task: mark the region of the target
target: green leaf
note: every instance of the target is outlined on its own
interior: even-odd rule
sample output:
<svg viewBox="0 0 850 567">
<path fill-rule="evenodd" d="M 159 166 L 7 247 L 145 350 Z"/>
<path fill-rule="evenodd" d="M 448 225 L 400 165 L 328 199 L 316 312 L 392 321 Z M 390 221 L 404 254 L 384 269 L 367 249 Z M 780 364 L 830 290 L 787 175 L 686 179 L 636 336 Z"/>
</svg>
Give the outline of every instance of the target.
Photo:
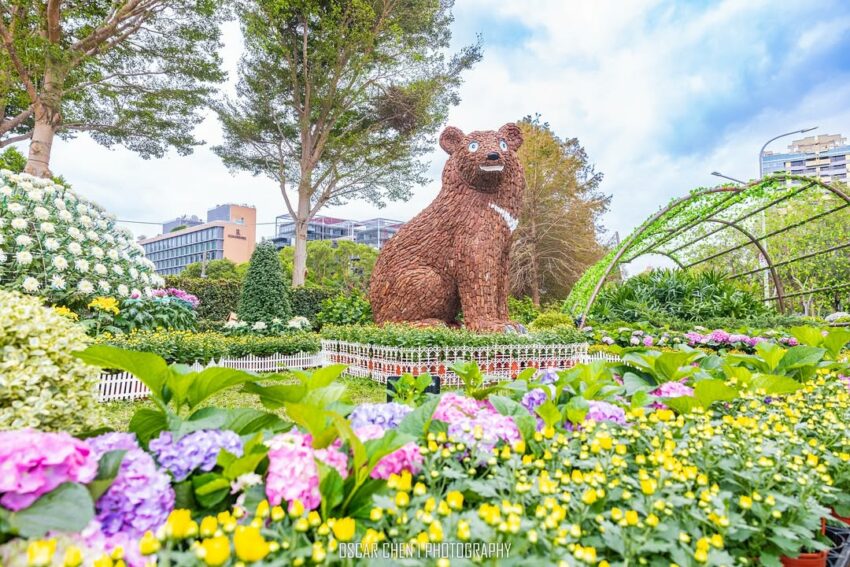
<svg viewBox="0 0 850 567">
<path fill-rule="evenodd" d="M 329 417 L 334 415 L 318 407 L 299 403 L 286 403 L 285 408 L 288 416 L 297 424 L 309 433 L 313 438 L 313 447 L 317 449 L 327 447 L 337 436 L 339 432 L 336 428 L 329 423 Z"/>
<path fill-rule="evenodd" d="M 631 399 L 630 403 L 630 407 L 633 408 L 643 407 L 650 403 L 651 399 L 649 394 L 643 390 L 635 392 Z"/>
<path fill-rule="evenodd" d="M 530 443 L 532 442 L 536 431 L 537 423 L 536 417 L 526 414 L 528 415 L 514 415 L 512 418 L 514 421 L 525 442 Z"/>
<path fill-rule="evenodd" d="M 527 409 L 519 403 L 505 396 L 492 395 L 487 398 L 488 400 L 501 415 L 510 416 L 526 416 L 530 415 Z"/>
<path fill-rule="evenodd" d="M 537 368 L 532 367 L 528 367 L 524 369 L 517 375 L 516 380 L 524 381 L 528 381 L 532 379 L 537 372 Z"/>
<path fill-rule="evenodd" d="M 589 403 L 586 399 L 580 396 L 573 396 L 568 402 L 565 407 L 566 411 L 566 417 L 571 423 L 576 424 L 583 422 L 590 408 Z"/>
<path fill-rule="evenodd" d="M 535 409 L 536 413 L 542 418 L 547 427 L 553 427 L 562 421 L 563 418 L 556 404 L 550 400 L 548 400 Z"/>
<path fill-rule="evenodd" d="M 187 401 L 190 407 L 195 407 L 209 397 L 218 392 L 232 387 L 239 384 L 247 383 L 256 381 L 258 377 L 243 371 L 226 368 L 214 367 L 192 375 L 192 379 L 187 392 Z"/>
<path fill-rule="evenodd" d="M 648 391 L 653 390 L 656 386 L 652 385 L 636 374 L 632 372 L 626 372 L 623 376 L 623 383 L 627 395 L 633 395 L 639 391 Z"/>
<path fill-rule="evenodd" d="M 136 411 L 131 419 L 128 427 L 129 431 L 135 433 L 141 444 L 146 446 L 152 438 L 158 436 L 160 432 L 168 429 L 168 422 L 166 414 L 161 411 L 149 408 L 141 408 Z"/>
<path fill-rule="evenodd" d="M 231 484 L 228 479 L 217 473 L 206 473 L 198 475 L 192 477 L 192 482 L 195 497 L 198 503 L 205 508 L 210 508 L 218 504 L 227 497 L 230 492 Z"/>
<path fill-rule="evenodd" d="M 406 415 L 398 426 L 397 430 L 402 433 L 406 433 L 411 435 L 418 439 L 424 439 L 429 429 L 433 415 L 441 398 L 435 397 L 423 403 L 423 404 Z"/>
<path fill-rule="evenodd" d="M 819 347 L 823 342 L 824 338 L 819 329 L 808 326 L 799 326 L 788 329 L 788 332 L 798 340 L 800 344 L 815 347 Z"/>
<path fill-rule="evenodd" d="M 656 375 L 659 382 L 667 382 L 679 379 L 679 369 L 690 364 L 696 357 L 693 352 L 672 351 L 670 352 L 664 352 L 655 359 L 655 365 Z"/>
<path fill-rule="evenodd" d="M 88 364 L 107 369 L 117 369 L 131 373 L 148 387 L 155 399 L 162 401 L 162 389 L 167 380 L 172 373 L 164 359 L 152 353 L 132 351 L 106 345 L 92 345 L 83 351 L 72 353 L 78 358 Z"/>
<path fill-rule="evenodd" d="M 718 401 L 728 401 L 736 399 L 739 395 L 737 390 L 727 385 L 721 380 L 708 379 L 710 380 L 702 380 L 696 383 L 694 387 L 694 395 L 702 407 L 707 408 L 712 404 Z"/>
<path fill-rule="evenodd" d="M 348 366 L 342 364 L 333 365 L 322 367 L 310 373 L 309 378 L 306 383 L 309 390 L 314 390 L 319 388 L 323 388 L 328 386 L 338 379 Z"/>
<path fill-rule="evenodd" d="M 786 350 L 777 344 L 769 341 L 765 341 L 757 344 L 755 347 L 756 352 L 766 364 L 768 371 L 772 371 L 776 369 L 786 352 Z"/>
<path fill-rule="evenodd" d="M 342 503 L 344 496 L 343 490 L 344 482 L 338 471 L 333 467 L 329 466 L 324 463 L 317 460 L 316 462 L 319 474 L 319 490 L 321 497 L 321 504 L 322 516 L 325 518 L 331 517 L 333 511 Z"/>
<path fill-rule="evenodd" d="M 39 538 L 50 532 L 78 532 L 85 528 L 94 516 L 94 506 L 90 493 L 83 485 L 75 483 L 63 483 L 52 491 L 42 496 L 26 509 L 11 513 L 7 520 L 13 532 L 25 538 Z"/>
<path fill-rule="evenodd" d="M 778 366 L 778 370 L 785 371 L 808 367 L 814 367 L 821 361 L 826 353 L 826 349 L 807 346 L 796 346 L 789 349 L 782 358 Z"/>
<path fill-rule="evenodd" d="M 295 403 L 300 402 L 308 392 L 307 385 L 300 383 L 269 386 L 265 387 L 255 383 L 249 382 L 242 387 L 244 391 L 258 395 L 261 403 L 267 408 L 274 410 L 281 408 L 286 402 Z"/>
<path fill-rule="evenodd" d="M 685 415 L 689 413 L 694 409 L 701 406 L 700 402 L 694 396 L 680 396 L 682 397 L 670 398 L 664 398 L 664 404 L 679 414 Z"/>
<path fill-rule="evenodd" d="M 844 329 L 831 329 L 824 339 L 823 345 L 827 350 L 831 359 L 838 360 L 842 350 L 849 341 L 850 343 L 850 330 Z"/>
<path fill-rule="evenodd" d="M 109 488 L 112 484 L 118 473 L 125 454 L 127 450 L 115 450 L 108 451 L 101 456 L 98 465 L 98 471 L 95 478 L 87 487 L 91 495 L 92 501 L 96 502 Z"/>
<path fill-rule="evenodd" d="M 800 383 L 789 377 L 780 375 L 757 374 L 751 382 L 751 388 L 758 390 L 764 390 L 765 394 L 770 395 L 780 395 L 793 393 L 803 387 Z"/>
<path fill-rule="evenodd" d="M 291 423 L 274 414 L 249 408 L 224 409 L 213 407 L 206 407 L 198 410 L 189 417 L 189 421 L 206 421 L 214 418 L 218 424 L 214 427 L 233 431 L 240 435 L 248 435 L 263 431 L 267 431 L 275 433 L 287 430 L 293 427 Z"/>
</svg>

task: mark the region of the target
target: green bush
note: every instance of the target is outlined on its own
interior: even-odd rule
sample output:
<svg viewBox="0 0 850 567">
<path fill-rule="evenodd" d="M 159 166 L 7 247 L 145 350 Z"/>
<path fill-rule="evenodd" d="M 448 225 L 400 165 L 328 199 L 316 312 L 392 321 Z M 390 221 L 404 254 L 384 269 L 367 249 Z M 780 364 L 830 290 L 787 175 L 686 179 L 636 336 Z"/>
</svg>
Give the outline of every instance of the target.
<svg viewBox="0 0 850 567">
<path fill-rule="evenodd" d="M 364 325 L 373 322 L 371 307 L 367 299 L 358 293 L 346 294 L 341 293 L 333 297 L 326 299 L 322 302 L 321 309 L 317 316 L 316 321 L 321 325 Z"/>
<path fill-rule="evenodd" d="M 99 407 L 94 396 L 100 372 L 98 368 L 86 365 L 70 353 L 86 348 L 89 340 L 81 327 L 55 310 L 43 306 L 41 300 L 12 292 L 0 290 L 0 429 L 29 427 L 43 430 L 79 432 L 99 425 Z"/>
<path fill-rule="evenodd" d="M 120 312 L 114 317 L 113 326 L 125 332 L 162 328 L 168 330 L 195 330 L 197 315 L 189 304 L 173 297 L 163 297 L 151 298 L 141 297 L 136 299 L 130 298 L 121 301 Z"/>
<path fill-rule="evenodd" d="M 529 329 L 537 331 L 546 330 L 561 326 L 572 327 L 575 325 L 573 319 L 570 315 L 563 313 L 550 311 L 541 314 L 529 324 Z"/>
<path fill-rule="evenodd" d="M 195 362 L 203 364 L 226 357 L 238 358 L 249 355 L 268 356 L 275 354 L 290 355 L 300 352 L 319 352 L 321 344 L 318 335 L 311 333 L 292 333 L 281 336 L 228 336 L 215 332 L 196 333 L 187 331 L 145 331 L 113 336 L 105 335 L 98 337 L 97 342 L 134 350 L 152 352 L 162 357 L 170 363 L 191 364 Z"/>
<path fill-rule="evenodd" d="M 332 297 L 337 293 L 336 291 L 325 287 L 314 286 L 309 285 L 293 288 L 291 291 L 291 300 L 293 316 L 299 316 L 307 318 L 311 323 L 316 324 L 318 321 L 318 314 L 321 310 L 323 301 Z"/>
<path fill-rule="evenodd" d="M 508 299 L 508 304 L 509 316 L 511 320 L 527 325 L 533 321 L 539 316 L 541 312 L 539 308 L 535 306 L 531 298 L 527 296 L 518 299 L 511 296 Z"/>
<path fill-rule="evenodd" d="M 288 321 L 292 315 L 288 287 L 284 279 L 280 261 L 277 251 L 271 242 L 265 242 L 257 246 L 251 258 L 238 308 L 238 313 L 240 320 L 250 323 L 261 321 L 268 322 L 276 318 Z"/>
<path fill-rule="evenodd" d="M 397 324 L 388 324 L 381 327 L 374 325 L 327 326 L 322 329 L 321 335 L 324 339 L 366 343 L 385 346 L 406 347 L 486 346 L 495 344 L 506 345 L 543 344 L 570 344 L 586 341 L 584 335 L 573 327 L 557 327 L 550 330 L 521 335 L 514 333 L 478 333 L 464 329 L 456 329 L 445 327 L 434 327 L 420 328 Z"/>
<path fill-rule="evenodd" d="M 727 317 L 739 319 L 769 314 L 770 310 L 748 290 L 739 287 L 720 272 L 710 271 L 695 273 L 684 270 L 663 269 L 653 271 L 633 277 L 621 283 L 611 284 L 605 287 L 593 306 L 591 313 L 597 320 L 608 321 L 622 320 L 629 322 L 647 321 L 654 324 L 664 324 L 673 319 L 694 322 L 714 318 Z"/>
<path fill-rule="evenodd" d="M 225 321 L 230 314 L 236 312 L 242 291 L 242 283 L 236 280 L 224 279 L 197 278 L 178 276 L 168 276 L 165 281 L 167 286 L 182 289 L 198 297 L 200 302 L 196 311 L 199 319 L 214 321 Z"/>
</svg>

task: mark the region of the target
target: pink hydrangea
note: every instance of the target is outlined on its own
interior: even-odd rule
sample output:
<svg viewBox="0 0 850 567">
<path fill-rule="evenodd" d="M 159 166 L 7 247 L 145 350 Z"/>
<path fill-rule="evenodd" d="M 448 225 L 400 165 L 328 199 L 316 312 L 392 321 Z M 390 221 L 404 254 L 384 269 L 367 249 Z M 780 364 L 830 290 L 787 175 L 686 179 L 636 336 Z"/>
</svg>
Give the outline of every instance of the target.
<svg viewBox="0 0 850 567">
<path fill-rule="evenodd" d="M 512 443 L 522 438 L 513 419 L 498 413 L 488 401 L 478 401 L 460 394 L 451 392 L 443 396 L 432 418 L 449 423 L 448 433 L 453 439 L 489 452 L 500 440 Z"/>
<path fill-rule="evenodd" d="M 322 501 L 319 491 L 319 477 L 316 459 L 335 468 L 344 479 L 348 473 L 347 455 L 338 450 L 342 442 L 338 442 L 324 449 L 314 450 L 311 445 L 311 437 L 296 431 L 278 435 L 269 441 L 270 450 L 268 454 L 269 468 L 266 483 L 266 495 L 271 505 L 278 505 L 283 501 L 291 502 L 296 499 L 300 500 L 307 510 L 316 509 Z"/>
<path fill-rule="evenodd" d="M 651 392 L 652 395 L 661 398 L 674 398 L 684 396 L 693 396 L 694 392 L 692 388 L 679 381 L 671 381 L 660 385 L 660 386 Z M 652 402 L 651 407 L 659 409 L 665 409 L 667 406 L 661 402 Z"/>
<path fill-rule="evenodd" d="M 423 459 L 418 446 L 415 442 L 410 442 L 382 458 L 371 472 L 370 477 L 377 479 L 388 479 L 391 474 L 400 474 L 404 469 L 415 475 L 421 470 Z M 381 438 L 385 432 L 383 428 L 377 425 L 366 425 L 355 430 L 355 434 L 362 441 Z"/>
<path fill-rule="evenodd" d="M 432 418 L 449 423 L 475 416 L 481 407 L 481 403 L 474 399 L 454 392 L 449 392 L 442 396 Z"/>
<path fill-rule="evenodd" d="M 99 462 L 86 443 L 66 433 L 47 433 L 29 429 L 0 431 L 0 494 L 0 504 L 6 508 L 15 511 L 27 508 L 41 496 L 51 491 L 64 482 L 88 483 L 95 477 Z"/>
</svg>

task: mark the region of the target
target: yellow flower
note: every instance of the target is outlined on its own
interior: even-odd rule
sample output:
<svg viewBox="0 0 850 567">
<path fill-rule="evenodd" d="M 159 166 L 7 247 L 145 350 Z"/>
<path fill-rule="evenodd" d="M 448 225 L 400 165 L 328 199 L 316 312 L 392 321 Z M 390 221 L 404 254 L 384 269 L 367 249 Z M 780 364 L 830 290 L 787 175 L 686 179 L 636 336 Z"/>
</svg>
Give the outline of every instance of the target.
<svg viewBox="0 0 850 567">
<path fill-rule="evenodd" d="M 639 521 L 639 515 L 637 511 L 633 510 L 630 510 L 625 513 L 625 519 L 627 524 L 631 526 L 637 525 Z"/>
<path fill-rule="evenodd" d="M 640 481 L 640 484 L 642 492 L 647 495 L 651 495 L 655 493 L 657 486 L 657 482 L 653 479 L 649 478 Z"/>
<path fill-rule="evenodd" d="M 274 506 L 271 510 L 271 517 L 273 521 L 278 521 L 282 520 L 285 516 L 285 512 L 281 506 Z"/>
<path fill-rule="evenodd" d="M 585 504 L 590 505 L 596 502 L 597 498 L 597 493 L 595 489 L 590 488 L 584 491 L 582 496 L 582 500 Z"/>
<path fill-rule="evenodd" d="M 376 522 L 382 519 L 383 517 L 383 511 L 381 508 L 377 507 L 376 508 L 372 508 L 370 512 L 370 520 Z"/>
<path fill-rule="evenodd" d="M 305 508 L 303 504 L 298 498 L 290 502 L 288 511 L 291 517 L 299 517 L 303 515 Z"/>
<path fill-rule="evenodd" d="M 650 526 L 650 527 L 654 527 L 658 525 L 659 521 L 659 517 L 654 514 L 649 514 L 646 519 L 646 524 Z"/>
<path fill-rule="evenodd" d="M 268 502 L 265 498 L 257 505 L 255 516 L 261 518 L 266 518 L 269 514 L 270 507 Z"/>
<path fill-rule="evenodd" d="M 48 540 L 37 540 L 30 542 L 27 548 L 27 565 L 40 567 L 49 565 L 52 561 L 56 548 L 56 539 L 50 539 Z"/>
<path fill-rule="evenodd" d="M 81 549 L 77 546 L 71 545 L 66 550 L 64 557 L 63 563 L 63 567 L 79 567 L 83 561 L 83 557 Z"/>
<path fill-rule="evenodd" d="M 462 493 L 458 491 L 450 491 L 446 496 L 446 501 L 449 507 L 455 510 L 459 510 L 463 508 L 464 497 Z"/>
<path fill-rule="evenodd" d="M 192 520 L 190 511 L 186 509 L 175 509 L 169 515 L 166 522 L 166 533 L 171 537 L 177 539 L 182 539 L 194 535 L 197 531 L 197 524 Z"/>
<path fill-rule="evenodd" d="M 93 567 L 115 567 L 114 563 L 112 559 L 109 555 L 104 554 L 93 562 Z"/>
<path fill-rule="evenodd" d="M 79 316 L 68 308 L 63 306 L 53 306 L 53 311 L 62 316 L 72 320 L 78 320 Z"/>
<path fill-rule="evenodd" d="M 326 552 L 322 543 L 320 542 L 314 542 L 312 548 L 312 554 L 311 558 L 314 563 L 321 563 L 326 557 Z"/>
<path fill-rule="evenodd" d="M 206 564 L 213 567 L 217 567 L 223 565 L 230 558 L 231 552 L 230 544 L 228 536 L 221 536 L 205 539 L 201 542 L 201 547 L 204 551 L 204 560 Z"/>
<path fill-rule="evenodd" d="M 257 561 L 263 559 L 269 552 L 269 545 L 263 537 L 258 528 L 247 526 L 238 526 L 235 531 L 233 538 L 234 547 L 238 558 L 243 561 Z"/>
<path fill-rule="evenodd" d="M 116 298 L 100 296 L 91 301 L 88 305 L 88 307 L 105 312 L 113 313 L 114 315 L 118 315 L 120 311 L 118 307 L 118 303 Z"/>
<path fill-rule="evenodd" d="M 739 500 L 739 504 L 742 508 L 746 509 L 750 509 L 752 507 L 753 501 L 751 497 L 747 496 L 741 496 Z"/>
<path fill-rule="evenodd" d="M 406 507 L 409 503 L 409 495 L 405 492 L 399 492 L 396 494 L 395 501 L 396 505 L 401 508 Z"/>
<path fill-rule="evenodd" d="M 218 527 L 218 523 L 215 517 L 211 516 L 205 516 L 201 522 L 199 532 L 202 537 L 209 537 L 213 536 Z"/>
<path fill-rule="evenodd" d="M 338 519 L 333 523 L 332 530 L 337 540 L 344 542 L 350 541 L 353 537 L 355 532 L 356 524 L 354 519 L 348 517 L 346 518 Z"/>
<path fill-rule="evenodd" d="M 460 540 L 465 541 L 469 540 L 471 534 L 469 522 L 465 520 L 459 520 L 457 527 L 457 536 Z"/>
<path fill-rule="evenodd" d="M 150 530 L 147 530 L 139 542 L 139 548 L 142 555 L 151 555 L 160 550 L 160 543 L 159 541 Z"/>
</svg>

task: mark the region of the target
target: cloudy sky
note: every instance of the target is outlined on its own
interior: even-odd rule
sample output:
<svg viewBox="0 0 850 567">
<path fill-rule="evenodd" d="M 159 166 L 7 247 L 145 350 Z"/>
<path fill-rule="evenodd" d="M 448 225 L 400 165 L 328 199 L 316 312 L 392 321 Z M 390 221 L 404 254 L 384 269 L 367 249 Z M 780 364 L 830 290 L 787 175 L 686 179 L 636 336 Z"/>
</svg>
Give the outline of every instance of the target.
<svg viewBox="0 0 850 567">
<path fill-rule="evenodd" d="M 621 1 L 537 0 L 494 2 L 487 0 L 456 0 L 454 38 L 457 47 L 474 41 L 477 33 L 483 37 L 484 59 L 466 77 L 460 105 L 452 110 L 449 122 L 465 130 L 498 128 L 502 124 L 537 112 L 561 137 L 578 137 L 604 178 L 601 189 L 614 197 L 604 223 L 623 236 L 671 198 L 698 186 L 714 185 L 713 169 L 744 180 L 758 176 L 758 150 L 765 140 L 784 131 L 819 125 L 814 133 L 850 135 L 850 4 L 845 0 L 802 1 L 740 0 L 717 2 L 638 0 Z M 188 157 L 173 155 L 149 162 L 123 149 L 106 150 L 86 138 L 55 144 L 52 170 L 65 176 L 80 192 L 127 220 L 160 221 L 185 213 L 205 216 L 207 208 L 226 201 L 256 205 L 260 222 L 269 222 L 286 209 L 273 181 L 244 174 L 231 175 L 207 147 Z M 417 190 L 413 200 L 378 209 L 360 201 L 324 213 L 360 219 L 378 216 L 407 220 L 435 197 L 445 156 L 438 148 L 430 157 L 433 182 Z M 226 25 L 224 61 L 233 78 L 242 45 L 237 24 Z M 211 116 L 197 131 L 210 147 L 221 140 L 218 122 Z M 152 235 L 158 227 L 131 225 L 136 234 Z M 273 227 L 264 226 L 259 234 L 271 235 Z M 770 147 L 782 150 L 790 138 Z"/>
</svg>

